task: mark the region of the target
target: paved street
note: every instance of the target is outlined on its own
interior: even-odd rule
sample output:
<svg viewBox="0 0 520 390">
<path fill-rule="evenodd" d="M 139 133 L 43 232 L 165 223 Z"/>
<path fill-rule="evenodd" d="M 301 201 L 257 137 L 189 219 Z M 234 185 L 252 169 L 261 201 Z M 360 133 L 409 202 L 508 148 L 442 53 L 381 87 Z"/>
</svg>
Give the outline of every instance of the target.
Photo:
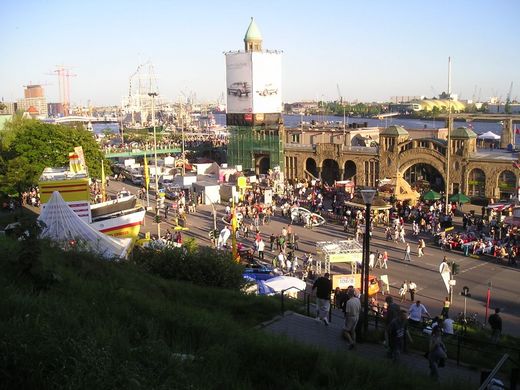
<svg viewBox="0 0 520 390">
<path fill-rule="evenodd" d="M 413 280 L 418 286 L 416 297 L 424 303 L 432 316 L 440 314 L 444 298 L 448 294 L 438 271 L 444 255 L 460 264 L 460 273 L 456 276 L 457 284 L 454 291 L 454 302 L 449 314 L 454 317 L 464 309 L 464 299 L 459 294 L 463 286 L 469 287 L 472 297 L 467 299 L 467 313 L 477 312 L 480 321 L 484 321 L 486 295 L 488 283 L 492 282 L 491 297 L 491 310 L 497 306 L 503 309 L 504 332 L 520 336 L 519 318 L 520 314 L 520 289 L 516 289 L 519 277 L 519 269 L 493 263 L 487 259 L 477 259 L 463 256 L 460 252 L 443 252 L 440 248 L 427 246 L 424 257 L 417 258 L 417 240 L 409 240 L 412 251 L 412 263 L 403 263 L 405 244 L 385 241 L 383 228 L 376 228 L 371 243 L 371 250 L 387 250 L 389 255 L 389 270 L 374 269 L 371 273 L 375 275 L 388 274 L 390 282 L 392 295 L 397 295 L 397 291 L 404 280 Z M 305 252 L 315 253 L 315 242 L 347 238 L 341 226 L 333 223 L 328 223 L 311 231 L 301 226 L 294 226 L 292 231 L 300 237 L 298 258 Z M 187 216 L 189 231 L 184 232 L 185 236 L 193 237 L 209 245 L 208 231 L 213 225 L 212 206 L 198 206 L 196 214 Z M 279 234 L 283 226 L 289 221 L 278 216 L 269 225 L 261 226 L 261 233 L 267 244 L 270 232 Z M 124 187 L 136 195 L 137 188 L 125 183 L 111 181 L 109 190 L 114 193 Z M 156 225 L 153 221 L 153 213 L 148 213 L 145 226 L 141 227 L 141 232 L 149 231 L 156 234 Z M 218 215 L 217 222 L 219 230 L 223 227 L 222 217 L 224 206 L 217 206 Z M 172 227 L 171 223 L 161 223 L 161 232 Z M 270 261 L 274 255 L 266 251 L 266 260 Z M 342 272 L 342 267 L 333 267 L 333 271 Z M 407 300 L 403 305 L 411 305 L 408 293 Z M 423 236 L 427 244 L 430 237 Z M 149 204 L 155 204 L 152 196 Z"/>
</svg>

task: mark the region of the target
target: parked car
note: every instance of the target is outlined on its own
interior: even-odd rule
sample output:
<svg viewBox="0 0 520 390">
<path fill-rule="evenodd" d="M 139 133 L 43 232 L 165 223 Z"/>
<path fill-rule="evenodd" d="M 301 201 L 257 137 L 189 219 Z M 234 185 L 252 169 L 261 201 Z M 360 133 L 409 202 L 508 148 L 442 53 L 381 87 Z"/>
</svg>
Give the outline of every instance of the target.
<svg viewBox="0 0 520 390">
<path fill-rule="evenodd" d="M 243 95 L 248 96 L 251 92 L 251 90 L 247 82 L 235 82 L 230 85 L 227 89 L 228 95 L 232 95 L 241 97 Z"/>
</svg>

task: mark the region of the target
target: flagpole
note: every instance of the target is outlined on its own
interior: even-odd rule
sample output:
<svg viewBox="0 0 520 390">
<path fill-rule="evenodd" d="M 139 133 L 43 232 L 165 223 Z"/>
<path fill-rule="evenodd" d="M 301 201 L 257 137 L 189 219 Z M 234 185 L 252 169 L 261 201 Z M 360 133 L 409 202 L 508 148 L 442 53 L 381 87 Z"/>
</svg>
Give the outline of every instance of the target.
<svg viewBox="0 0 520 390">
<path fill-rule="evenodd" d="M 106 199 L 106 180 L 104 166 L 104 162 L 102 158 L 101 163 L 102 161 L 101 172 L 101 182 L 102 180 L 101 187 L 101 191 L 102 201 L 103 203 Z"/>
<path fill-rule="evenodd" d="M 150 207 L 149 196 L 149 171 L 147 157 L 147 153 L 146 155 L 147 148 L 145 148 L 144 159 L 144 171 L 145 187 L 146 191 L 147 207 L 148 208 Z"/>
</svg>

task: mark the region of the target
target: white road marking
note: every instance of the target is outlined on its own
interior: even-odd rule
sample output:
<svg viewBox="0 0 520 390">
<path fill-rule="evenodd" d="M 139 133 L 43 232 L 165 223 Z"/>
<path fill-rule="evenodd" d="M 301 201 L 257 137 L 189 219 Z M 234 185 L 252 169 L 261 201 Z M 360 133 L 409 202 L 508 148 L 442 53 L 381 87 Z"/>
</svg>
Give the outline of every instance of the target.
<svg viewBox="0 0 520 390">
<path fill-rule="evenodd" d="M 484 263 L 478 264 L 472 267 L 468 268 L 465 269 L 459 272 L 459 274 L 460 274 L 470 271 L 474 269 L 479 268 L 483 266 L 489 265 L 491 263 L 486 263 L 488 262 Z"/>
</svg>

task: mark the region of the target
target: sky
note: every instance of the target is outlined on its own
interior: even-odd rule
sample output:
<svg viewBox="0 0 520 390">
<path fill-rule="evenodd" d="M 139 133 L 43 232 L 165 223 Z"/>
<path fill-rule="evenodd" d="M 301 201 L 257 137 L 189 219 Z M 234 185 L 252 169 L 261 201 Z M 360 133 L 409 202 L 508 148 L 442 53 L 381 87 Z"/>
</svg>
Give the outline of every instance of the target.
<svg viewBox="0 0 520 390">
<path fill-rule="evenodd" d="M 311 100 L 339 100 L 339 93 L 347 101 L 387 101 L 394 96 L 432 96 L 448 89 L 448 56 L 452 57 L 452 91 L 464 99 L 480 96 L 482 101 L 492 96 L 505 98 L 513 81 L 513 97 L 520 97 L 520 0 L 442 0 L 426 2 L 409 0 L 320 1 L 256 0 L 229 1 L 125 0 L 12 1 L 2 0 L 0 4 L 0 100 L 13 101 L 23 97 L 23 86 L 31 83 L 44 85 L 48 102 L 59 101 L 58 78 L 49 74 L 59 65 L 71 66 L 75 76 L 70 79 L 71 101 L 76 104 L 118 105 L 129 90 L 129 77 L 142 62 L 151 61 L 155 71 L 158 92 L 164 100 L 179 101 L 183 95 L 194 96 L 198 102 L 215 102 L 225 90 L 225 52 L 243 49 L 243 37 L 253 16 L 263 36 L 263 48 L 283 50 L 282 85 L 284 102 Z"/>
</svg>

